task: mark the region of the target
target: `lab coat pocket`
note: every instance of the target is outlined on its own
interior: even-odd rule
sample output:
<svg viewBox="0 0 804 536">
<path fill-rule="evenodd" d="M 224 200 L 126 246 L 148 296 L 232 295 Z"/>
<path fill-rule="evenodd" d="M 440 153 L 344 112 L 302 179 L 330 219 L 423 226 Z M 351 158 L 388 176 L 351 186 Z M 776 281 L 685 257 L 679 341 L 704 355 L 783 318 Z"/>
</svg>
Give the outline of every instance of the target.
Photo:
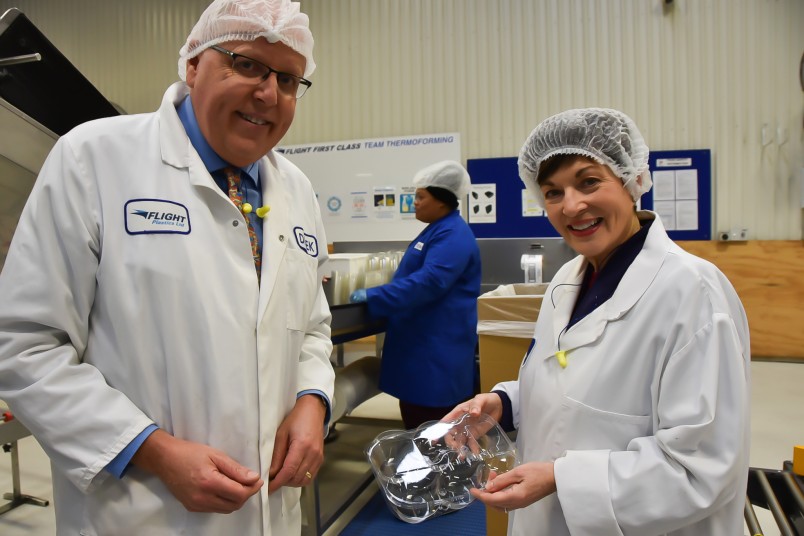
<svg viewBox="0 0 804 536">
<path fill-rule="evenodd" d="M 565 396 L 562 402 L 561 410 L 564 415 L 563 439 L 562 444 L 563 450 L 607 449 L 614 450 L 625 450 L 632 439 L 649 435 L 651 431 L 651 417 L 647 415 L 637 415 L 618 413 L 596 408 L 569 397 Z"/>
<path fill-rule="evenodd" d="M 316 298 L 317 291 L 321 283 L 317 273 L 317 259 L 300 250 L 288 249 L 285 254 L 285 278 L 287 321 L 287 328 L 291 330 L 304 331 L 309 321 Z"/>
<path fill-rule="evenodd" d="M 142 534 L 153 534 L 182 533 L 186 530 L 189 516 L 202 514 L 190 514 L 180 502 L 174 498 L 164 485 L 157 477 L 145 474 L 133 466 L 122 480 L 108 478 L 101 487 L 84 500 L 84 521 L 79 533 L 83 536 L 101 536 L 111 534 L 123 536 L 138 536 Z"/>
</svg>

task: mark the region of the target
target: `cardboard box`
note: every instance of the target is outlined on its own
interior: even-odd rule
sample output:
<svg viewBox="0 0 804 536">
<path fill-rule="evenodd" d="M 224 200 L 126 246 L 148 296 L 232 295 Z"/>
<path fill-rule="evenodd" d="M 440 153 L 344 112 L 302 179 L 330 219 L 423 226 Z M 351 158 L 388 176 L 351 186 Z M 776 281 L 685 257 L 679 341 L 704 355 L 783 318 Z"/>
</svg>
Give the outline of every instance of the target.
<svg viewBox="0 0 804 536">
<path fill-rule="evenodd" d="M 507 536 L 508 518 L 508 514 L 488 507 L 486 507 L 486 536 Z"/>
<path fill-rule="evenodd" d="M 543 296 L 548 284 L 512 284 L 482 295 L 478 298 L 478 319 L 479 355 L 481 390 L 487 393 L 498 382 L 518 379 L 519 368 L 532 339 Z M 486 507 L 486 536 L 503 536 L 507 535 L 508 515 Z"/>
<path fill-rule="evenodd" d="M 478 299 L 478 321 L 479 355 L 481 390 L 486 393 L 498 382 L 517 379 L 519 368 L 533 336 L 536 321 L 547 284 L 513 284 L 482 295 Z"/>
</svg>

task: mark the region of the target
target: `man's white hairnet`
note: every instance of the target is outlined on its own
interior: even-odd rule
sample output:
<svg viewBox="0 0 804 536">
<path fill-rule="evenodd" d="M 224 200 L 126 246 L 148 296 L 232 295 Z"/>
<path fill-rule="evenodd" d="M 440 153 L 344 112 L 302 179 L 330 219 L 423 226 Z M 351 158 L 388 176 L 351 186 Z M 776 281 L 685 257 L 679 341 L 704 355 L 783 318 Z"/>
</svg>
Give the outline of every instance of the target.
<svg viewBox="0 0 804 536">
<path fill-rule="evenodd" d="M 455 161 L 445 160 L 436 163 L 426 167 L 417 172 L 413 179 L 413 185 L 417 188 L 437 187 L 447 190 L 452 193 L 460 200 L 468 194 L 470 187 L 470 178 L 468 173 L 462 165 Z"/>
<path fill-rule="evenodd" d="M 518 160 L 519 174 L 526 187 L 534 194 L 538 203 L 544 209 L 545 201 L 537 180 L 540 165 L 553 156 L 564 154 L 587 156 L 608 167 L 619 177 L 635 202 L 652 187 L 648 163 L 649 150 L 642 135 L 633 120 L 618 110 L 599 108 L 568 110 L 545 119 L 532 131 L 521 149 Z M 636 180 L 641 176 L 641 184 Z"/>
<path fill-rule="evenodd" d="M 186 41 L 179 53 L 178 70 L 181 79 L 186 81 L 186 65 L 188 60 L 193 58 L 211 46 L 230 41 L 253 41 L 261 37 L 272 43 L 280 42 L 302 55 L 307 60 L 303 77 L 309 77 L 315 69 L 312 53 L 314 41 L 310 31 L 308 16 L 300 11 L 300 3 L 287 0 L 214 0 L 206 9 L 188 36 Z"/>
</svg>

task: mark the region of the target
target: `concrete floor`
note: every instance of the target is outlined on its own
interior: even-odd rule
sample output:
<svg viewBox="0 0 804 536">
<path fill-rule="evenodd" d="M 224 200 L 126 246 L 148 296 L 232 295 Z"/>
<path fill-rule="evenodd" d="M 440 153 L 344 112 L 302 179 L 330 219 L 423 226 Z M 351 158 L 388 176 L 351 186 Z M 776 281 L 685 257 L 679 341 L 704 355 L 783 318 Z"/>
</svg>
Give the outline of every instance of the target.
<svg viewBox="0 0 804 536">
<path fill-rule="evenodd" d="M 752 444 L 750 460 L 753 467 L 781 469 L 783 461 L 792 459 L 793 446 L 804 442 L 804 364 L 756 360 L 752 364 L 753 383 L 752 390 Z M 328 455 L 329 472 L 333 475 L 328 482 L 321 482 L 321 496 L 338 495 L 327 490 L 327 486 L 343 481 L 344 474 L 351 474 L 356 481 L 365 476 L 368 467 L 361 458 L 363 445 L 376 435 L 376 428 L 338 424 L 340 445 Z M 37 442 L 30 436 L 19 441 L 19 457 L 22 493 L 52 500 L 49 461 Z M 54 512 L 52 504 L 46 508 L 24 505 L 0 516 L 0 534 L 7 536 L 50 536 L 55 534 Z M 358 407 L 350 416 L 390 420 L 399 419 L 397 401 L 386 395 L 379 395 Z M 367 490 L 331 524 L 325 535 L 336 536 L 376 490 L 376 485 L 372 482 Z M 9 454 L 0 453 L 0 492 L 10 492 L 12 488 Z M 780 533 L 770 513 L 762 508 L 756 510 L 765 535 L 776 536 Z M 373 349 L 370 345 L 364 347 L 352 346 L 353 355 L 367 355 Z M 325 505 L 324 509 L 333 510 L 335 505 Z M 335 453 L 338 447 L 342 453 Z"/>
</svg>

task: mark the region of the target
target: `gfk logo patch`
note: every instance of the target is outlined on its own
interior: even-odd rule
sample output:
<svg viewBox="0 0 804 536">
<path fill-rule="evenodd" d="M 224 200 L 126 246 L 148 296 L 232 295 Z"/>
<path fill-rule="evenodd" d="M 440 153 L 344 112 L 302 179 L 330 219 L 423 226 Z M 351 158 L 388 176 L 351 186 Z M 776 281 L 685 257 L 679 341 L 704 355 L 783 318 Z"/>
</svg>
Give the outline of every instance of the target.
<svg viewBox="0 0 804 536">
<path fill-rule="evenodd" d="M 299 227 L 295 227 L 293 230 L 296 241 L 298 246 L 309 255 L 313 257 L 318 257 L 318 243 L 315 236 L 304 232 L 303 228 Z"/>
</svg>

